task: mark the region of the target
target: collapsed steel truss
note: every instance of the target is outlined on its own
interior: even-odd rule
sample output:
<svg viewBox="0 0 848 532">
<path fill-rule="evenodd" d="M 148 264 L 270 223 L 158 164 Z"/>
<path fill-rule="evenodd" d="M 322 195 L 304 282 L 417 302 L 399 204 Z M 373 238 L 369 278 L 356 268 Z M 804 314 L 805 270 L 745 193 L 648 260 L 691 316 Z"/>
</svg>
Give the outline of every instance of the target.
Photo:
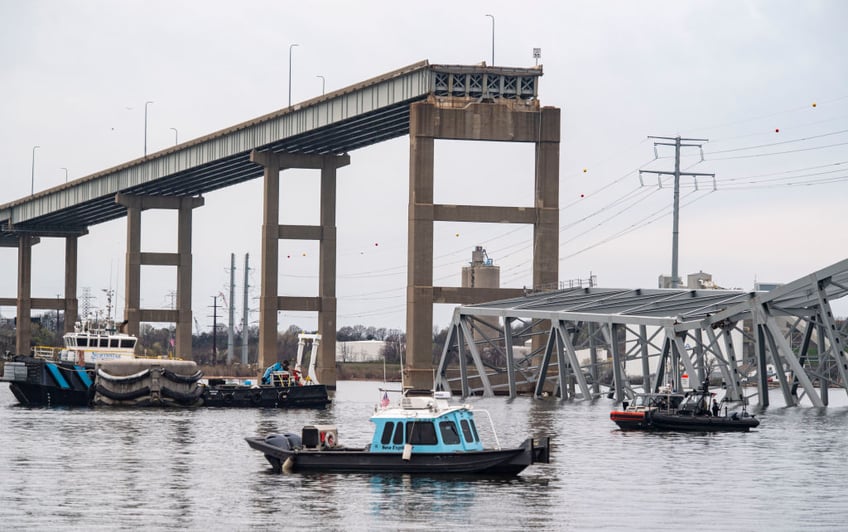
<svg viewBox="0 0 848 532">
<path fill-rule="evenodd" d="M 848 295 L 848 259 L 766 292 L 722 290 L 576 288 L 528 294 L 524 297 L 456 308 L 437 370 L 437 389 L 452 390 L 458 386 L 462 396 L 529 393 L 535 396 L 553 394 L 563 398 L 592 399 L 606 393 L 619 401 L 634 397 L 636 387 L 648 392 L 666 384 L 682 390 L 688 379 L 692 388 L 706 379 L 722 380 L 729 401 L 746 401 L 755 396 L 760 406 L 769 406 L 768 387 L 778 385 L 787 406 L 798 405 L 804 397 L 814 406 L 827 406 L 829 388 L 842 387 L 848 394 L 848 362 L 845 323 L 840 327 L 833 315 L 830 302 Z"/>
</svg>

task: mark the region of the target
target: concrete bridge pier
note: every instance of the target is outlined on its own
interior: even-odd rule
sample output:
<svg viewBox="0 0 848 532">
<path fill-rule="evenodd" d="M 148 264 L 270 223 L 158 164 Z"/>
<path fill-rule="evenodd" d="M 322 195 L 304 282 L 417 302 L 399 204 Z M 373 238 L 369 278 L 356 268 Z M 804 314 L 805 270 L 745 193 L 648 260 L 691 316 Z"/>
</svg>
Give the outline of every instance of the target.
<svg viewBox="0 0 848 532">
<path fill-rule="evenodd" d="M 115 202 L 127 207 L 127 243 L 125 285 L 125 295 L 126 301 L 124 317 L 127 322 L 127 333 L 135 335 L 140 335 L 140 322 L 172 322 L 176 324 L 175 353 L 179 356 L 190 357 L 192 350 L 192 321 L 191 298 L 192 262 L 191 245 L 192 223 L 192 210 L 205 204 L 203 197 L 183 196 L 157 196 L 131 195 L 118 193 L 115 198 Z M 178 240 L 176 253 L 141 253 L 141 212 L 147 209 L 178 209 Z M 168 265 L 177 267 L 177 293 L 176 310 L 152 309 L 142 309 L 140 303 L 141 265 Z"/>
<path fill-rule="evenodd" d="M 519 296 L 524 290 L 441 287 L 433 286 L 433 227 L 435 221 L 452 221 L 482 223 L 520 223 L 533 225 L 533 287 L 556 286 L 558 279 L 558 225 L 560 109 L 551 107 L 539 108 L 537 99 L 532 101 L 501 99 L 485 102 L 463 98 L 437 98 L 410 105 L 410 145 L 407 313 L 407 349 L 404 380 L 406 385 L 427 390 L 433 387 L 433 303 L 469 304 Z M 520 207 L 434 204 L 434 139 L 522 142 L 535 142 L 535 170 L 534 203 L 533 207 Z M 501 179 L 499 183 L 508 183 L 508 179 Z"/>
<path fill-rule="evenodd" d="M 16 327 L 16 353 L 25 355 L 29 354 L 32 335 L 30 318 L 32 309 L 31 288 L 32 240 L 31 235 L 22 235 L 19 237 L 18 254 L 17 305 L 16 314 L 17 318 Z"/>
<path fill-rule="evenodd" d="M 65 311 L 64 332 L 72 331 L 77 317 L 78 300 L 76 296 L 77 270 L 77 234 L 64 236 L 66 241 L 65 252 L 65 282 L 64 291 L 65 297 L 49 298 L 33 298 L 31 293 L 32 271 L 32 246 L 40 243 L 40 238 L 29 233 L 18 234 L 17 243 L 18 253 L 17 298 L 0 298 L 0 305 L 7 306 L 15 305 L 17 318 L 15 351 L 19 354 L 29 354 L 32 340 L 32 323 L 30 318 L 32 311 L 36 309 L 49 310 L 61 310 Z"/>
<path fill-rule="evenodd" d="M 278 360 L 277 345 L 277 315 L 281 310 L 318 312 L 318 332 L 321 336 L 316 368 L 318 381 L 334 390 L 336 383 L 335 358 L 336 336 L 336 177 L 337 169 L 350 164 L 349 155 L 313 155 L 264 152 L 253 150 L 250 160 L 264 167 L 264 190 L 263 209 L 259 343 L 258 363 L 261 370 Z M 279 239 L 319 240 L 319 284 L 317 297 L 291 297 L 279 296 L 278 276 L 279 268 Z M 280 225 L 279 220 L 280 170 L 295 169 L 321 169 L 320 225 Z"/>
</svg>

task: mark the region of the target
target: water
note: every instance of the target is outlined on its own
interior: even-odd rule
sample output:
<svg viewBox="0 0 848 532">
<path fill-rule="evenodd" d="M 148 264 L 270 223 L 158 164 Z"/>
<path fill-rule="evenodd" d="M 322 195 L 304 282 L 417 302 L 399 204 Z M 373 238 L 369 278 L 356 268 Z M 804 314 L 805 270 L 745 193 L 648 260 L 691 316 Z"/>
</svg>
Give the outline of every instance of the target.
<svg viewBox="0 0 848 532">
<path fill-rule="evenodd" d="M 502 445 L 516 446 L 529 431 L 554 435 L 553 464 L 531 466 L 517 478 L 505 480 L 378 475 L 272 474 L 263 456 L 246 445 L 244 436 L 294 430 L 311 423 L 336 423 L 342 443 L 361 446 L 369 440 L 371 425 L 367 420 L 379 398 L 378 383 L 340 381 L 334 405 L 326 410 L 215 410 L 30 409 L 18 407 L 6 384 L 0 385 L 0 529 L 215 530 L 281 529 L 370 530 L 477 529 L 482 530 L 845 530 L 848 526 L 848 450 L 848 404 L 844 392 L 832 391 L 829 409 L 773 407 L 761 415 L 762 425 L 751 433 L 693 434 L 619 432 L 608 417 L 613 402 L 602 398 L 594 403 L 472 398 L 475 408 L 490 411 Z M 478 413 L 478 426 L 485 426 L 485 416 Z M 780 395 L 772 395 L 772 404 L 781 404 Z"/>
</svg>

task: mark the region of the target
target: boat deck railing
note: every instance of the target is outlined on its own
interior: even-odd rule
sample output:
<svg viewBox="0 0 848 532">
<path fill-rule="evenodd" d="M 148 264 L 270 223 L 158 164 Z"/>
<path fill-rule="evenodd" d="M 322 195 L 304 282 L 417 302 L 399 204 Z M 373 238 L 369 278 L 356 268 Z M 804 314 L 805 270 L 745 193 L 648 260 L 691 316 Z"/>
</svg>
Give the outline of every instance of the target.
<svg viewBox="0 0 848 532">
<path fill-rule="evenodd" d="M 33 357 L 48 360 L 58 360 L 61 348 L 52 347 L 48 346 L 35 346 L 32 350 Z"/>
</svg>

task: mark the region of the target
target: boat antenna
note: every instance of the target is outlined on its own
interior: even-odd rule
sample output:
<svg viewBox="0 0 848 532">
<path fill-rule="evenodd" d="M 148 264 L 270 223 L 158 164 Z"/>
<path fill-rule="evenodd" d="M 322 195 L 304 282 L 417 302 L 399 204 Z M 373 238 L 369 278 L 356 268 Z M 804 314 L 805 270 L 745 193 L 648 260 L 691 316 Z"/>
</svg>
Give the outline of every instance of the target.
<svg viewBox="0 0 848 532">
<path fill-rule="evenodd" d="M 401 395 L 404 395 L 405 386 L 404 375 L 405 362 L 404 361 L 404 353 L 403 344 L 399 342 L 399 358 L 400 362 L 401 384 Z"/>
</svg>

